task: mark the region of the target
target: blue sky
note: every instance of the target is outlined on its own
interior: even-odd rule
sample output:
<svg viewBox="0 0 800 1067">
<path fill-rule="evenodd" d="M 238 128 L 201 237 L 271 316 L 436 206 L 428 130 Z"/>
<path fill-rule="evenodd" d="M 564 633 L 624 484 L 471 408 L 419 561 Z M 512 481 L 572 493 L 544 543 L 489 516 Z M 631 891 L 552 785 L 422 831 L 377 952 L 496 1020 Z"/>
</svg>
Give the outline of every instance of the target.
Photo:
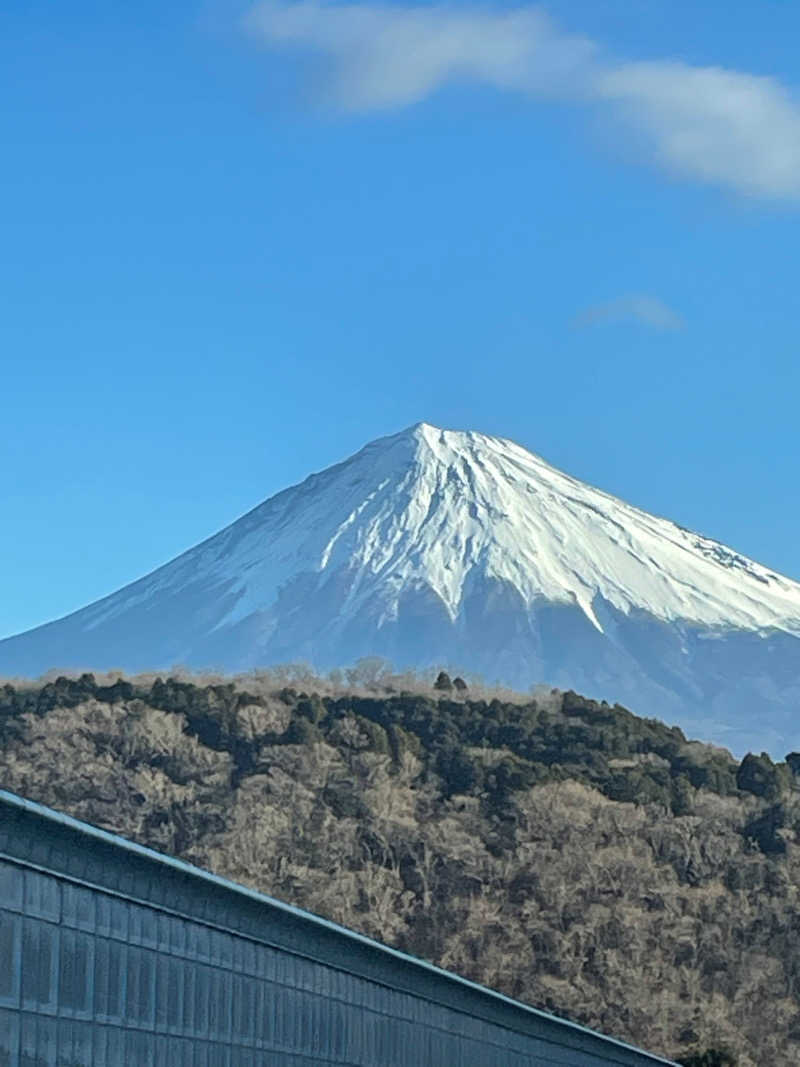
<svg viewBox="0 0 800 1067">
<path fill-rule="evenodd" d="M 6 0 L 0 15 L 3 168 L 0 348 L 3 415 L 0 634 L 9 634 L 73 610 L 154 568 L 278 490 L 381 436 L 420 420 L 509 436 L 580 478 L 718 539 L 800 579 L 798 474 L 800 105 L 796 58 L 800 8 L 786 2 L 727 4 L 706 0 L 561 0 L 539 6 L 369 4 L 105 3 Z"/>
</svg>

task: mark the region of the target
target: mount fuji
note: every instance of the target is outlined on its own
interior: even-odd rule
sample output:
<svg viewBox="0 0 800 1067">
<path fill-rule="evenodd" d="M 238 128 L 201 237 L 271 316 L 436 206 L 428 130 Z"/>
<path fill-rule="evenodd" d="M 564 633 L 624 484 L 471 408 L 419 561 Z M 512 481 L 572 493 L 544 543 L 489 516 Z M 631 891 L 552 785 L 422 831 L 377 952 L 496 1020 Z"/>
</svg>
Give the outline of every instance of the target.
<svg viewBox="0 0 800 1067">
<path fill-rule="evenodd" d="M 780 756 L 800 745 L 800 586 L 721 544 L 637 509 L 564 474 L 511 441 L 421 424 L 368 445 L 354 456 L 265 501 L 232 525 L 131 585 L 68 616 L 0 642 L 0 673 L 32 676 L 53 668 L 164 669 L 175 663 L 235 671 L 303 659 L 324 670 L 371 655 L 385 656 L 398 667 L 445 665 L 521 688 L 542 684 L 573 689 L 679 725 L 692 735 L 728 746 L 736 753 L 765 749 Z"/>
</svg>

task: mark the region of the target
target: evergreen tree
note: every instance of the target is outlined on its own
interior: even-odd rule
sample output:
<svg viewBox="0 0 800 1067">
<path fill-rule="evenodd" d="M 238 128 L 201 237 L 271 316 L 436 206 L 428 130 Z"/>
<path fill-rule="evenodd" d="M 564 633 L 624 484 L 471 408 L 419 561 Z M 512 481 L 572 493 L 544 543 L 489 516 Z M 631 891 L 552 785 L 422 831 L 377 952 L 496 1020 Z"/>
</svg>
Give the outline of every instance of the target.
<svg viewBox="0 0 800 1067">
<path fill-rule="evenodd" d="M 452 691 L 453 687 L 453 683 L 446 671 L 440 671 L 434 684 L 434 689 L 441 691 L 448 692 Z"/>
<path fill-rule="evenodd" d="M 769 800 L 777 799 L 780 793 L 780 783 L 777 769 L 767 753 L 763 752 L 759 757 L 750 752 L 745 756 L 737 772 L 736 781 L 738 789 Z"/>
<path fill-rule="evenodd" d="M 694 1054 L 677 1062 L 685 1067 L 736 1067 L 736 1061 L 732 1054 L 724 1050 L 716 1049 L 711 1049 L 703 1052 Z"/>
</svg>

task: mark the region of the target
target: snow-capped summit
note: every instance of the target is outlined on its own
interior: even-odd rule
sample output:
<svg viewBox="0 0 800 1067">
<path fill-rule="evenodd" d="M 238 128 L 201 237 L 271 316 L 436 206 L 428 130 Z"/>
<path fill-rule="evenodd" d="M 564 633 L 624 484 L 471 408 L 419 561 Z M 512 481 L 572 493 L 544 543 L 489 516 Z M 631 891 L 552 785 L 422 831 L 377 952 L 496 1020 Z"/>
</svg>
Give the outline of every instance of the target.
<svg viewBox="0 0 800 1067">
<path fill-rule="evenodd" d="M 683 725 L 692 733 L 741 749 L 761 746 L 784 754 L 800 737 L 789 715 L 800 706 L 800 585 L 722 546 L 577 481 L 510 441 L 475 433 L 444 430 L 423 423 L 374 442 L 346 460 L 271 498 L 221 532 L 131 586 L 58 621 L 0 643 L 0 671 L 33 675 L 55 666 L 153 668 L 177 663 L 238 669 L 302 659 L 326 669 L 377 653 L 407 667 L 446 663 L 519 686 L 541 683 L 571 687 Z"/>
</svg>

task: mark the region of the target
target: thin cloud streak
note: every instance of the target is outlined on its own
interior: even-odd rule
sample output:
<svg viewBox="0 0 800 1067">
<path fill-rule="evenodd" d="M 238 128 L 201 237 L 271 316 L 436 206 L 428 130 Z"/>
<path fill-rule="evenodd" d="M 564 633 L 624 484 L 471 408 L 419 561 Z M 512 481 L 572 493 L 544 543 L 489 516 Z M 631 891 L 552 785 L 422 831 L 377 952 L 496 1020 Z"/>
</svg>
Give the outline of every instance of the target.
<svg viewBox="0 0 800 1067">
<path fill-rule="evenodd" d="M 533 7 L 504 12 L 452 7 L 409 7 L 374 4 L 330 4 L 313 0 L 299 0 L 295 3 L 265 2 L 254 8 L 245 19 L 246 30 L 271 47 L 294 46 L 309 48 L 325 54 L 333 64 L 329 87 L 339 108 L 355 111 L 370 111 L 402 107 L 417 102 L 448 83 L 478 82 L 509 90 L 563 94 L 576 79 L 580 80 L 591 62 L 596 47 L 587 40 L 561 33 L 543 11 Z"/>
<path fill-rule="evenodd" d="M 337 108 L 354 113 L 394 109 L 417 103 L 448 84 L 479 83 L 501 90 L 595 107 L 606 120 L 631 136 L 645 157 L 673 175 L 734 190 L 742 195 L 769 199 L 800 200 L 800 102 L 775 79 L 717 67 L 694 67 L 678 61 L 625 62 L 612 59 L 591 39 L 563 32 L 541 8 L 528 6 L 506 11 L 445 5 L 420 6 L 269 0 L 249 10 L 243 26 L 253 38 L 271 49 L 306 49 L 324 55 L 330 66 L 326 94 Z"/>
<path fill-rule="evenodd" d="M 674 309 L 658 298 L 643 294 L 631 294 L 585 309 L 575 318 L 573 324 L 580 327 L 594 326 L 607 323 L 634 322 L 662 331 L 673 331 L 685 328 L 685 321 Z"/>
</svg>

